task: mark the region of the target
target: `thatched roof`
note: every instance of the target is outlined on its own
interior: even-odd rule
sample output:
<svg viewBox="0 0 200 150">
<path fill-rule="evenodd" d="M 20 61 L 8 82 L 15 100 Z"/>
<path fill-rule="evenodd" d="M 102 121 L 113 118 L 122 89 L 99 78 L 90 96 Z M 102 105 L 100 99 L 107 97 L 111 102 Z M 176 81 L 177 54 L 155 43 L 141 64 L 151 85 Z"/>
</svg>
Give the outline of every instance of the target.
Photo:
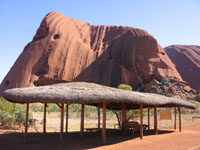
<svg viewBox="0 0 200 150">
<path fill-rule="evenodd" d="M 152 106 L 156 105 L 161 106 L 179 106 L 194 109 L 195 105 L 187 101 L 179 99 L 156 94 L 148 93 L 144 93 L 132 91 L 128 91 L 120 89 L 104 86 L 92 83 L 80 82 L 71 82 L 69 83 L 65 83 L 57 84 L 46 86 L 35 87 L 21 88 L 10 89 L 3 92 L 3 97 L 12 102 L 21 103 L 34 103 L 38 102 L 45 103 L 82 103 L 86 104 L 95 105 L 98 103 L 106 102 L 110 102 L 107 108 L 114 109 L 120 109 L 118 104 L 122 102 L 127 103 L 127 108 L 131 108 L 138 107 L 138 104 L 142 104 L 145 106 Z"/>
</svg>

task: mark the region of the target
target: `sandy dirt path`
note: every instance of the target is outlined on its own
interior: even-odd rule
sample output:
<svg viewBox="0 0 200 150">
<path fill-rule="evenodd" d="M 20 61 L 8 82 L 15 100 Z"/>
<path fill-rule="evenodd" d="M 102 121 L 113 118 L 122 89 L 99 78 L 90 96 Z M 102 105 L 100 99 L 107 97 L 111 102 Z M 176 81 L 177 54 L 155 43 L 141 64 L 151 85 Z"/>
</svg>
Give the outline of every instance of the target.
<svg viewBox="0 0 200 150">
<path fill-rule="evenodd" d="M 184 127 L 182 132 L 175 132 L 157 135 L 144 136 L 143 140 L 138 139 L 140 138 L 133 139 L 119 143 L 112 145 L 105 146 L 94 148 L 92 149 L 95 150 L 200 150 L 200 124 L 196 125 L 193 125 L 185 127 Z"/>
<path fill-rule="evenodd" d="M 45 136 L 40 133 L 30 133 L 28 136 L 28 140 L 25 144 L 23 140 L 23 135 L 21 132 L 17 132 L 5 130 L 0 130 L 0 150 L 54 150 L 58 149 L 69 150 L 83 150 L 87 149 L 96 150 L 200 150 L 200 123 L 195 124 L 185 127 L 183 127 L 183 131 L 181 132 L 171 130 L 159 132 L 159 135 L 154 135 L 153 131 L 149 134 L 144 136 L 143 140 L 140 140 L 138 136 L 124 135 L 118 133 L 114 134 L 108 135 L 107 139 L 108 143 L 107 145 L 102 145 L 101 141 L 101 137 L 96 133 L 93 134 L 89 133 L 84 136 L 84 138 L 80 138 L 78 132 L 69 134 L 64 136 L 63 148 L 59 148 L 58 144 L 59 134 L 57 133 L 49 133 Z"/>
</svg>

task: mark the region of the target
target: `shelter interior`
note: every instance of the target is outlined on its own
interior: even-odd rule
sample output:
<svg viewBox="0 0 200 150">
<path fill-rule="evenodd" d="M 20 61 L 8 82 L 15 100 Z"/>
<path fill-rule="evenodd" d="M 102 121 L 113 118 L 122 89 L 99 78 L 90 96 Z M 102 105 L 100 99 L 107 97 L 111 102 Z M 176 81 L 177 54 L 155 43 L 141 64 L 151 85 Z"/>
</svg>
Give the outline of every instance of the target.
<svg viewBox="0 0 200 150">
<path fill-rule="evenodd" d="M 121 122 L 120 129 L 123 134 L 128 131 L 134 133 L 135 131 L 139 131 L 140 135 L 140 139 L 142 139 L 144 130 L 150 130 L 150 109 L 154 109 L 154 126 L 153 131 L 154 129 L 155 134 L 158 134 L 158 126 L 157 111 L 158 105 L 152 105 L 154 106 L 140 104 L 126 103 L 106 102 L 102 102 L 104 103 L 92 104 L 80 104 L 81 106 L 81 110 L 80 137 L 84 137 L 84 132 L 93 132 L 93 131 L 97 132 L 101 132 L 101 135 L 103 144 L 106 144 L 107 139 L 106 138 L 106 127 L 106 109 L 119 110 L 121 110 L 121 115 L 122 120 Z M 96 106 L 97 108 L 98 117 L 97 121 L 98 123 L 98 127 L 96 128 L 84 128 L 84 111 L 85 105 L 89 105 Z M 68 119 L 69 115 L 68 110 L 70 103 L 65 104 L 63 103 L 59 104 L 57 103 L 61 110 L 60 121 L 60 133 L 59 142 L 62 147 L 63 140 L 64 128 L 64 118 L 66 119 L 65 132 L 66 134 L 68 131 Z M 140 122 L 127 122 L 126 119 L 126 110 L 130 110 L 131 109 L 140 109 Z M 169 105 L 170 104 L 162 106 L 160 107 L 174 107 L 174 119 L 175 117 L 174 124 L 174 128 L 176 131 L 176 117 L 177 111 L 178 109 L 179 123 L 179 131 L 181 132 L 181 106 Z M 26 142 L 27 138 L 28 128 L 29 106 L 29 103 L 26 103 L 26 119 L 25 128 L 24 139 Z M 48 104 L 44 102 L 44 106 L 43 127 L 43 132 L 45 135 L 46 131 L 46 109 Z M 147 114 L 148 124 L 143 124 L 143 109 L 147 107 Z M 100 118 L 100 108 L 104 109 L 103 110 L 102 119 L 102 122 Z M 66 113 L 64 113 L 64 110 L 66 110 Z M 66 107 L 66 109 L 63 108 Z M 66 114 L 66 116 L 63 115 Z"/>
</svg>

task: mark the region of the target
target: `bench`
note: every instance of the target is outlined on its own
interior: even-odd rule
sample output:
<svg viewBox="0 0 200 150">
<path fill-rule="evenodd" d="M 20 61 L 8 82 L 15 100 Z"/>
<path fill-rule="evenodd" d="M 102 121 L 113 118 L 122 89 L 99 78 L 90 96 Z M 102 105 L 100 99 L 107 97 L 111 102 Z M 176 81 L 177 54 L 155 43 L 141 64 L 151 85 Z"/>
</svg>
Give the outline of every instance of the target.
<svg viewBox="0 0 200 150">
<path fill-rule="evenodd" d="M 86 132 L 90 132 L 91 133 L 96 132 L 100 134 L 101 134 L 102 130 L 102 128 L 85 128 Z M 110 128 L 106 128 L 106 132 L 109 136 L 110 134 L 114 129 Z"/>
<path fill-rule="evenodd" d="M 103 130 L 100 128 L 85 128 L 86 132 L 99 132 Z"/>
<path fill-rule="evenodd" d="M 133 135 L 135 132 L 139 132 L 140 130 L 140 124 L 137 122 L 131 121 L 133 122 L 126 122 L 125 125 L 125 130 L 128 130 L 126 129 L 130 130 L 130 134 L 132 132 Z M 143 127 L 143 131 L 146 131 L 148 127 L 148 125 L 142 125 Z"/>
</svg>

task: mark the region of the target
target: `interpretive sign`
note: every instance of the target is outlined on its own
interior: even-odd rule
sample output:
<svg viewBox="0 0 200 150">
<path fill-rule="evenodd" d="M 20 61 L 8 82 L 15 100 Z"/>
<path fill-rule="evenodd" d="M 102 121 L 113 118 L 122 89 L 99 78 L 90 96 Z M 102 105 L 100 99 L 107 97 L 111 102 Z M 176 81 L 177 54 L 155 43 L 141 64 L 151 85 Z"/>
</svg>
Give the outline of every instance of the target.
<svg viewBox="0 0 200 150">
<path fill-rule="evenodd" d="M 164 110 L 160 111 L 160 120 L 172 120 L 172 114 L 171 110 Z"/>
</svg>

